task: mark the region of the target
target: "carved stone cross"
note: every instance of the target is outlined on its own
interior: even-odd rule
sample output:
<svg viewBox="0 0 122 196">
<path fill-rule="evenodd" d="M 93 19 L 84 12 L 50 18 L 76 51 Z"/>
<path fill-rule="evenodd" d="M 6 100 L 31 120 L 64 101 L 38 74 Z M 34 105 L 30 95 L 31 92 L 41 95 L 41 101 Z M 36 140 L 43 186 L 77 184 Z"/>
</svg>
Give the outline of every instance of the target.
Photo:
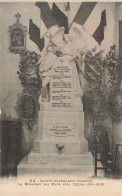
<svg viewBox="0 0 122 196">
<path fill-rule="evenodd" d="M 19 11 L 15 16 L 17 19 L 17 23 L 21 21 L 20 20 L 21 14 L 20 16 Z"/>
</svg>

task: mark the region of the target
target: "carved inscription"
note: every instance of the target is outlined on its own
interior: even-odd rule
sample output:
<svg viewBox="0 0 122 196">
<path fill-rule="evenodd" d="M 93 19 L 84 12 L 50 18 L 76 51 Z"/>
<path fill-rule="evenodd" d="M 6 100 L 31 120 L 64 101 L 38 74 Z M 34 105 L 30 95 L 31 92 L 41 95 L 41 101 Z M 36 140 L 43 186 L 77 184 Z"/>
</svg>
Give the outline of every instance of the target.
<svg viewBox="0 0 122 196">
<path fill-rule="evenodd" d="M 51 89 L 51 103 L 53 108 L 68 108 L 72 107 L 72 70 L 70 64 L 66 64 L 60 63 L 56 66 L 54 66 L 52 74 Z"/>
<path fill-rule="evenodd" d="M 72 125 L 66 124 L 68 125 L 64 124 L 60 124 L 62 125 L 50 125 L 48 128 L 48 134 L 51 135 L 60 137 L 63 136 L 73 136 L 74 135 L 74 131 L 75 125 L 71 124 Z"/>
</svg>

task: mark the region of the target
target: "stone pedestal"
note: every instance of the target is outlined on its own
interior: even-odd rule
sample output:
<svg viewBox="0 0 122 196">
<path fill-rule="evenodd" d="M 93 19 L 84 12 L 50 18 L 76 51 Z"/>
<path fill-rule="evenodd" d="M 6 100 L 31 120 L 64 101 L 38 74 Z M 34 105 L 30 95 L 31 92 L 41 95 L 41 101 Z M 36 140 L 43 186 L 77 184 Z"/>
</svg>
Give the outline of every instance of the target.
<svg viewBox="0 0 122 196">
<path fill-rule="evenodd" d="M 81 153 L 88 152 L 88 146 L 87 142 L 84 138 L 84 113 L 82 112 L 64 112 L 46 111 L 40 111 L 39 114 L 39 123 L 38 127 L 40 127 L 40 131 L 37 138 L 34 142 L 33 149 L 33 151 L 43 153 L 58 153 L 57 145 L 60 146 L 64 146 L 64 147 L 62 151 L 65 155 L 66 154 Z"/>
<path fill-rule="evenodd" d="M 71 175 L 74 174 L 79 174 L 88 177 L 93 176 L 94 169 L 93 166 L 93 160 L 92 156 L 88 150 L 88 143 L 84 137 L 84 114 L 82 111 L 74 112 L 65 112 L 45 111 L 40 111 L 39 114 L 39 125 L 38 123 L 39 131 L 38 136 L 33 145 L 33 149 L 30 153 L 25 161 L 20 163 L 18 167 L 18 175 L 25 174 L 34 174 L 32 175 L 53 174 L 62 173 Z M 58 150 L 57 145 L 65 148 L 60 151 Z"/>
<path fill-rule="evenodd" d="M 26 161 L 20 163 L 18 167 L 18 175 L 23 173 L 36 174 L 48 173 L 52 174 L 58 172 L 60 173 L 63 172 L 67 174 L 79 173 L 88 177 L 93 175 L 93 160 L 92 156 L 88 151 L 88 143 L 85 139 L 84 134 L 84 115 L 83 108 L 80 95 L 76 88 L 76 84 L 73 83 L 74 80 L 73 75 L 72 66 L 65 63 L 60 65 L 60 63 L 54 66 L 52 73 L 50 88 L 51 90 L 50 95 L 50 102 L 40 103 L 40 109 L 38 119 L 38 136 L 34 142 L 32 152 L 30 152 Z"/>
<path fill-rule="evenodd" d="M 89 178 L 87 177 L 92 177 L 94 173 L 93 160 L 92 156 L 89 152 L 82 154 L 72 154 L 72 155 L 53 153 L 41 153 L 31 152 L 27 158 L 26 159 L 24 158 L 18 166 L 18 170 L 17 168 L 18 173 L 18 177 L 22 175 L 31 175 L 36 176 L 49 175 L 53 176 L 54 175 L 63 175 L 78 176 L 78 175 L 84 178 L 84 177 Z"/>
</svg>

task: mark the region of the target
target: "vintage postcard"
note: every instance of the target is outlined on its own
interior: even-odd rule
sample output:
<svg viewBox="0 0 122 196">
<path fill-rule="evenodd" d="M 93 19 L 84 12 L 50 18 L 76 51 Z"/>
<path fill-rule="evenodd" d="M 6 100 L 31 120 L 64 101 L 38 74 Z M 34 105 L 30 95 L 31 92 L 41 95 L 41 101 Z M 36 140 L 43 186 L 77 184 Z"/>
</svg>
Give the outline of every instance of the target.
<svg viewBox="0 0 122 196">
<path fill-rule="evenodd" d="M 114 2 L 106 1 L 60 1 L 56 2 L 52 1 L 33 1 L 0 1 L 0 69 L 1 73 L 0 82 L 0 195 L 18 196 L 38 195 L 65 195 L 69 194 L 74 195 L 111 195 L 122 196 L 122 191 L 120 183 L 122 182 L 122 85 L 121 77 L 122 75 L 122 1 Z"/>
</svg>

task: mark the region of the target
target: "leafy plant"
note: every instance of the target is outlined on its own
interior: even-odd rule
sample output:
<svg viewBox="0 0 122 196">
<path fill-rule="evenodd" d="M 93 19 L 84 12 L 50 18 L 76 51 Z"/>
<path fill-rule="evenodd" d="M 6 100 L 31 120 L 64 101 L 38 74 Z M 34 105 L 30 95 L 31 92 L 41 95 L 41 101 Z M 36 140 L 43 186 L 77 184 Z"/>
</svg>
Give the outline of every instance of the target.
<svg viewBox="0 0 122 196">
<path fill-rule="evenodd" d="M 102 74 L 104 70 L 104 66 L 102 65 L 104 65 L 103 56 L 104 51 L 102 50 L 101 49 L 98 53 L 96 49 L 97 48 L 94 48 L 90 51 L 88 51 L 85 57 L 85 77 L 87 81 L 88 82 L 92 82 L 90 81 L 94 82 L 94 81 L 98 83 L 98 85 L 103 81 L 101 81 L 102 79 Z"/>
<path fill-rule="evenodd" d="M 98 120 L 102 120 L 106 118 L 107 113 L 106 111 L 107 103 L 106 94 L 104 94 L 102 89 L 98 87 L 93 88 L 95 89 L 90 89 L 90 90 L 85 92 L 82 98 L 83 104 L 84 113 L 85 111 L 89 116 L 90 114 L 91 118 L 93 125 L 93 127 Z"/>
<path fill-rule="evenodd" d="M 84 111 L 89 113 L 94 119 L 94 120 L 101 116 L 105 117 L 108 112 L 109 110 L 110 112 L 110 105 L 111 107 L 115 105 L 115 101 L 117 104 L 117 97 L 120 91 L 119 92 L 120 86 L 120 75 L 119 71 L 120 67 L 119 62 L 119 58 L 117 54 L 116 53 L 116 49 L 115 45 L 111 47 L 109 52 L 104 57 L 104 50 L 97 52 L 95 47 L 90 51 L 87 52 L 85 59 L 85 77 L 87 81 L 87 88 L 84 93 L 82 100 L 83 100 Z M 110 104 L 113 102 L 114 100 L 114 104 Z M 112 113 L 112 108 L 111 111 Z"/>
<path fill-rule="evenodd" d="M 103 50 L 98 52 L 97 52 L 96 48 L 94 48 L 90 51 L 87 52 L 85 59 L 85 76 L 87 83 L 86 88 L 82 97 L 83 103 L 84 112 L 91 117 L 92 124 L 93 126 L 91 132 L 95 134 L 90 135 L 92 142 L 98 142 L 97 139 L 97 132 L 102 132 L 100 133 L 100 137 L 104 139 L 104 134 L 101 127 L 100 130 L 98 124 L 100 122 L 102 123 L 104 119 L 108 116 L 114 117 L 116 120 L 120 119 L 122 110 L 121 96 L 120 89 L 120 69 L 119 58 L 116 52 L 116 47 L 115 45 L 110 47 L 110 51 L 105 55 Z M 104 127 L 104 123 L 102 126 Z"/>
<path fill-rule="evenodd" d="M 40 55 L 34 52 L 26 51 L 24 51 L 20 53 L 20 57 L 19 70 L 17 73 L 19 76 L 19 78 L 23 87 L 24 87 L 22 92 L 19 96 L 18 94 L 18 99 L 17 103 L 16 108 L 18 115 L 18 116 L 21 120 L 23 124 L 24 125 L 30 130 L 32 131 L 34 123 L 37 121 L 39 107 L 38 100 L 40 95 L 41 89 L 41 81 L 39 73 L 39 68 L 40 64 L 38 63 L 40 58 Z"/>
<path fill-rule="evenodd" d="M 28 86 L 38 88 L 41 86 L 41 80 L 39 74 L 39 68 L 40 64 L 38 62 L 40 58 L 40 55 L 34 52 L 26 51 L 24 51 L 20 53 L 19 72 L 18 70 L 17 74 L 19 75 L 19 79 L 21 80 L 21 85 L 22 83 L 23 87 L 30 87 Z"/>
<path fill-rule="evenodd" d="M 104 58 L 104 63 L 106 66 L 108 71 L 107 75 L 109 76 L 109 81 L 107 82 L 109 82 L 111 87 L 114 88 L 118 88 L 118 87 L 120 84 L 120 72 L 119 74 L 120 69 L 119 56 L 117 54 L 116 50 L 116 46 L 114 45 L 112 46 L 111 46 L 110 50 L 106 56 L 105 60 Z"/>
</svg>

